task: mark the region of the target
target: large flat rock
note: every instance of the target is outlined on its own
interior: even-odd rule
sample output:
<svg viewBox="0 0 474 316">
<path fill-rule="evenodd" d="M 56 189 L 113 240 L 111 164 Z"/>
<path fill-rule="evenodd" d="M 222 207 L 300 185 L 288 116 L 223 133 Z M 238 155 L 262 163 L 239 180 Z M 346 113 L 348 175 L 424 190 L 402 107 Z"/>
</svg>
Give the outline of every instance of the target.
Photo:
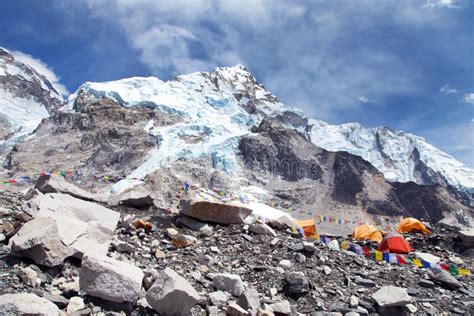
<svg viewBox="0 0 474 316">
<path fill-rule="evenodd" d="M 104 202 L 106 200 L 103 196 L 89 192 L 80 188 L 60 177 L 52 175 L 41 175 L 38 179 L 34 188 L 45 194 L 48 193 L 64 193 L 83 200 L 92 201 Z"/>
<path fill-rule="evenodd" d="M 30 212 L 35 218 L 22 228 L 12 239 L 12 249 L 34 260 L 38 263 L 50 266 L 57 265 L 59 260 L 64 260 L 65 256 L 73 255 L 80 258 L 86 253 L 106 254 L 114 231 L 119 219 L 120 214 L 98 204 L 75 198 L 69 195 L 58 193 L 50 193 L 36 196 L 29 202 Z M 48 245 L 57 245 L 59 241 L 67 250 L 63 249 L 59 246 L 52 248 Z M 40 224 L 44 221 L 48 224 L 44 227 Z M 49 260 L 52 256 L 56 260 Z M 48 217 L 49 220 L 40 220 Z"/>
<path fill-rule="evenodd" d="M 241 204 L 235 203 L 226 203 L 215 201 L 208 201 L 198 198 L 180 200 L 180 214 L 181 214 L 198 219 L 202 221 L 211 222 L 222 224 L 239 224 L 244 222 L 245 218 L 252 214 L 252 210 Z"/>
</svg>

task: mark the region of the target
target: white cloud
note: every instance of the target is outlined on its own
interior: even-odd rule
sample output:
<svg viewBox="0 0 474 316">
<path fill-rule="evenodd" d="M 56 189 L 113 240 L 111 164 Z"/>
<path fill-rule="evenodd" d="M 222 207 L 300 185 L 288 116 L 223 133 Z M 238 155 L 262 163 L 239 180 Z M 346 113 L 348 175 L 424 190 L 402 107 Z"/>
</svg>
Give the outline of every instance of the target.
<svg viewBox="0 0 474 316">
<path fill-rule="evenodd" d="M 474 93 L 467 93 L 469 94 L 465 94 L 462 99 L 463 102 L 471 104 L 474 104 Z"/>
<path fill-rule="evenodd" d="M 360 96 L 356 99 L 363 103 L 368 103 L 370 101 L 369 98 L 368 98 L 365 96 Z"/>
<path fill-rule="evenodd" d="M 442 93 L 447 94 L 452 94 L 460 92 L 456 89 L 457 88 L 452 87 L 448 84 L 446 84 L 442 86 L 439 91 Z"/>
<path fill-rule="evenodd" d="M 391 25 L 427 28 L 439 26 L 439 18 L 443 10 L 425 10 L 422 2 L 384 1 L 374 6 L 372 1 L 321 1 L 293 3 L 275 0 L 210 1 L 202 0 L 148 1 L 116 0 L 88 0 L 88 6 L 91 15 L 119 26 L 126 35 L 129 45 L 137 51 L 140 61 L 159 77 L 198 71 L 209 71 L 218 66 L 225 66 L 242 63 L 252 72 L 259 74 L 258 79 L 285 102 L 304 109 L 308 115 L 328 120 L 339 119 L 338 111 L 358 108 L 363 101 L 357 97 L 370 95 L 371 99 L 365 101 L 373 106 L 383 104 L 385 99 L 394 95 L 419 92 L 421 75 L 418 67 L 402 56 L 377 44 L 367 46 L 363 43 L 353 44 L 347 34 L 367 34 L 370 38 L 385 22 Z M 84 10 L 81 2 L 74 7 L 70 2 L 65 10 Z M 340 52 L 341 44 L 350 43 L 344 52 Z"/>
<path fill-rule="evenodd" d="M 425 3 L 424 8 L 443 8 L 454 9 L 458 9 L 462 8 L 461 1 L 457 0 L 428 0 L 426 4 Z"/>
<path fill-rule="evenodd" d="M 52 68 L 50 68 L 47 64 L 36 58 L 35 58 L 28 54 L 18 51 L 11 51 L 11 52 L 15 59 L 30 66 L 38 72 L 46 77 L 57 91 L 63 96 L 68 96 L 69 92 L 65 86 L 60 83 L 60 77 L 55 74 Z"/>
</svg>

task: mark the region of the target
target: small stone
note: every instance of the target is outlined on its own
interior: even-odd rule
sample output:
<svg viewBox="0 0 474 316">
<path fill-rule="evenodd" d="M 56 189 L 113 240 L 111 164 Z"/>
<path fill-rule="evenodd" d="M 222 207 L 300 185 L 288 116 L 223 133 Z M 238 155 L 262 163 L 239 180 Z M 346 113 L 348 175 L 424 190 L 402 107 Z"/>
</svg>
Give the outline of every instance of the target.
<svg viewBox="0 0 474 316">
<path fill-rule="evenodd" d="M 245 316 L 249 315 L 248 312 L 241 307 L 235 303 L 230 303 L 227 308 L 227 315 L 232 316 Z"/>
<path fill-rule="evenodd" d="M 323 266 L 323 270 L 326 275 L 327 275 L 331 274 L 332 270 L 327 266 Z"/>
<path fill-rule="evenodd" d="M 416 296 L 419 292 L 419 290 L 415 288 L 409 288 L 408 287 L 407 292 L 410 296 Z"/>
<path fill-rule="evenodd" d="M 350 298 L 349 302 L 349 306 L 352 308 L 356 308 L 359 304 L 359 300 L 357 296 L 352 295 Z"/>
<path fill-rule="evenodd" d="M 244 286 L 240 276 L 233 274 L 222 273 L 214 275 L 213 280 L 213 284 L 215 288 L 228 292 L 235 296 L 240 296 L 244 290 Z"/>
<path fill-rule="evenodd" d="M 237 301 L 237 304 L 246 310 L 251 310 L 256 311 L 260 306 L 260 302 L 258 290 L 250 288 L 247 288 L 239 297 Z"/>
<path fill-rule="evenodd" d="M 67 313 L 70 313 L 81 310 L 85 308 L 85 305 L 83 299 L 80 297 L 76 296 L 71 298 L 70 297 L 69 303 L 67 307 Z"/>
<path fill-rule="evenodd" d="M 412 304 L 407 304 L 405 307 L 409 312 L 414 314 L 415 312 L 416 314 L 417 310 L 416 306 L 415 306 Z"/>
<path fill-rule="evenodd" d="M 355 284 L 361 285 L 367 287 L 375 287 L 376 285 L 377 284 L 373 281 L 369 279 L 362 278 L 358 276 L 354 279 Z"/>
<path fill-rule="evenodd" d="M 135 248 L 135 247 L 130 244 L 126 242 L 119 242 L 115 244 L 115 250 L 119 252 L 126 253 L 130 253 L 134 252 Z"/>
<path fill-rule="evenodd" d="M 210 256 L 209 255 L 199 254 L 197 258 L 198 262 L 202 265 L 206 266 L 210 266 L 213 265 L 215 260 Z"/>
<path fill-rule="evenodd" d="M 290 315 L 291 313 L 291 307 L 289 301 L 285 300 L 286 301 L 282 301 L 275 303 L 269 305 L 270 310 L 272 310 L 275 314 Z"/>
<path fill-rule="evenodd" d="M 218 253 L 219 253 L 219 248 L 214 246 L 211 246 L 210 248 L 211 252 Z"/>
<path fill-rule="evenodd" d="M 289 269 L 293 266 L 292 265 L 291 261 L 284 259 L 280 261 L 279 264 L 280 267 L 285 269 Z"/>
<path fill-rule="evenodd" d="M 167 236 L 171 239 L 172 239 L 176 236 L 178 235 L 178 231 L 176 229 L 172 228 L 167 228 L 166 231 Z"/>
<path fill-rule="evenodd" d="M 286 291 L 291 294 L 300 294 L 307 293 L 309 290 L 309 282 L 308 280 L 302 272 L 291 272 L 286 274 L 285 278 L 286 284 Z"/>
<path fill-rule="evenodd" d="M 281 241 L 277 238 L 273 238 L 275 239 L 272 239 L 270 243 L 272 246 L 275 246 Z"/>
<path fill-rule="evenodd" d="M 161 249 L 156 249 L 155 253 L 154 255 L 156 259 L 161 260 L 159 259 L 163 259 L 167 256 L 166 255 Z"/>
<path fill-rule="evenodd" d="M 17 274 L 22 281 L 26 284 L 32 287 L 35 287 L 37 283 L 38 275 L 36 271 L 29 267 L 25 267 L 27 268 L 20 269 L 17 273 Z"/>
<path fill-rule="evenodd" d="M 275 237 L 277 236 L 276 232 L 269 226 L 266 224 L 262 222 L 257 222 L 250 225 L 249 230 L 249 231 L 254 233 L 257 234 L 269 235 Z"/>
<path fill-rule="evenodd" d="M 435 286 L 434 282 L 430 281 L 431 280 L 422 279 L 420 281 L 419 279 L 418 285 L 420 285 L 422 287 L 429 288 L 433 288 Z"/>
<path fill-rule="evenodd" d="M 172 238 L 172 244 L 177 248 L 183 248 L 188 247 L 194 245 L 197 241 L 198 240 L 194 237 L 189 235 L 182 234 L 178 234 Z"/>
<path fill-rule="evenodd" d="M 408 294 L 406 289 L 394 286 L 384 286 L 372 295 L 372 297 L 377 303 L 381 307 L 405 306 L 411 302 L 411 298 Z"/>
<path fill-rule="evenodd" d="M 214 305 L 220 307 L 226 306 L 229 299 L 229 294 L 223 291 L 219 291 L 221 290 L 210 293 L 209 294 L 209 298 L 213 306 Z"/>
<path fill-rule="evenodd" d="M 305 241 L 302 242 L 303 248 L 304 250 L 311 253 L 315 251 L 314 243 L 309 242 Z"/>
<path fill-rule="evenodd" d="M 302 254 L 300 253 L 296 253 L 295 255 L 295 259 L 298 263 L 302 263 L 306 261 L 306 257 Z"/>
</svg>

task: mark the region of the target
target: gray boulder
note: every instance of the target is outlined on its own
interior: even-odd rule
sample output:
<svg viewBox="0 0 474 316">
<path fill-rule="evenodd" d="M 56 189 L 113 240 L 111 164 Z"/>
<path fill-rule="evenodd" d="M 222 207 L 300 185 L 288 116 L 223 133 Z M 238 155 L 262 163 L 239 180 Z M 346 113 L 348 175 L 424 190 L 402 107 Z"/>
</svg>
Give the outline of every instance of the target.
<svg viewBox="0 0 474 316">
<path fill-rule="evenodd" d="M 35 196 L 29 203 L 30 211 L 34 219 L 21 228 L 15 237 L 11 240 L 13 250 L 33 259 L 37 263 L 49 266 L 53 266 L 60 263 L 67 257 L 72 255 L 80 258 L 85 253 L 91 253 L 106 254 L 114 231 L 120 217 L 119 213 L 94 203 L 78 199 L 66 194 L 54 193 Z"/>
<path fill-rule="evenodd" d="M 20 293 L 16 294 L 5 294 L 0 296 L 0 315 L 35 315 L 48 316 L 59 315 L 59 310 L 57 306 L 51 302 L 44 298 L 39 297 L 35 294 L 29 293 Z"/>
<path fill-rule="evenodd" d="M 372 295 L 372 297 L 377 303 L 381 307 L 385 307 L 404 306 L 411 303 L 411 298 L 408 294 L 406 289 L 394 286 L 384 286 Z"/>
<path fill-rule="evenodd" d="M 286 287 L 286 291 L 291 294 L 303 294 L 308 292 L 309 290 L 309 282 L 308 280 L 302 272 L 291 272 L 286 274 L 285 278 L 287 286 Z"/>
<path fill-rule="evenodd" d="M 209 225 L 205 223 L 190 217 L 188 216 L 182 215 L 178 217 L 177 216 L 176 223 L 177 225 L 181 225 L 186 227 L 194 231 L 198 231 L 199 232 L 203 235 L 209 236 L 212 234 L 213 228 Z"/>
<path fill-rule="evenodd" d="M 259 294 L 257 290 L 251 288 L 247 288 L 239 297 L 236 303 L 240 306 L 245 310 L 249 310 L 256 311 L 260 308 L 260 301 Z"/>
<path fill-rule="evenodd" d="M 35 263 L 51 267 L 61 264 L 65 259 L 74 253 L 73 249 L 66 247 L 62 242 L 60 237 L 57 223 L 55 219 L 46 217 L 41 218 L 36 218 L 26 223 L 10 241 L 11 249 L 13 252 L 25 257 L 33 259 Z"/>
<path fill-rule="evenodd" d="M 138 300 L 144 274 L 139 268 L 129 263 L 119 261 L 109 257 L 95 254 L 91 255 L 84 255 L 82 260 L 79 280 L 80 289 L 90 295 L 108 300 L 114 302 L 133 302 Z"/>
<path fill-rule="evenodd" d="M 432 269 L 427 269 L 427 273 L 429 278 L 434 281 L 442 284 L 448 287 L 454 288 L 458 288 L 462 286 L 461 283 L 448 272 L 442 269 L 438 268 L 430 268 Z"/>
<path fill-rule="evenodd" d="M 458 233 L 459 236 L 463 243 L 467 244 L 469 246 L 474 246 L 474 228 L 469 228 L 471 229 L 460 230 Z"/>
<path fill-rule="evenodd" d="M 275 237 L 277 236 L 276 232 L 269 226 L 266 224 L 261 222 L 258 222 L 251 224 L 249 228 L 249 231 L 252 232 L 256 234 L 260 234 L 269 235 Z"/>
<path fill-rule="evenodd" d="M 92 201 L 105 202 L 105 198 L 97 194 L 92 193 L 84 190 L 67 181 L 60 177 L 52 175 L 43 175 L 38 178 L 36 183 L 35 188 L 42 193 L 62 193 L 67 194 L 80 199 L 88 201 Z"/>
<path fill-rule="evenodd" d="M 200 297 L 196 291 L 187 280 L 186 280 L 173 270 L 167 267 L 165 270 L 161 271 L 151 288 L 146 292 L 146 298 L 148 302 L 159 314 L 166 315 L 188 315 L 191 308 L 197 304 L 200 299 Z"/>
<path fill-rule="evenodd" d="M 143 186 L 135 186 L 130 189 L 111 196 L 108 201 L 108 204 L 111 206 L 125 205 L 137 208 L 141 208 L 154 205 L 154 199 L 151 192 Z"/>
<path fill-rule="evenodd" d="M 204 221 L 222 224 L 238 224 L 243 223 L 245 218 L 252 214 L 252 210 L 240 204 L 234 203 L 225 203 L 216 201 L 214 202 L 208 201 L 198 198 L 181 200 L 179 206 L 180 210 L 180 214 L 185 215 Z"/>
<path fill-rule="evenodd" d="M 239 297 L 244 291 L 244 286 L 240 276 L 234 274 L 220 273 L 213 276 L 213 286 L 218 289 L 228 292 L 233 295 Z"/>
</svg>

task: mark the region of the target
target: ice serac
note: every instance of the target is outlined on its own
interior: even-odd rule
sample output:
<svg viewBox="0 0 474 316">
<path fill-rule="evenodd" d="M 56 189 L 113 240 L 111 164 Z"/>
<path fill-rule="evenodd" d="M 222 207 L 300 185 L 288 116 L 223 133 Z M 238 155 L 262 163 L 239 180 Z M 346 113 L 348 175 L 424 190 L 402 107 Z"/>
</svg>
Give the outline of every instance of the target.
<svg viewBox="0 0 474 316">
<path fill-rule="evenodd" d="M 432 146 L 421 137 L 401 131 L 395 131 L 385 127 L 365 128 L 358 123 L 350 123 L 339 125 L 332 125 L 322 121 L 310 119 L 306 134 L 314 144 L 329 151 L 345 151 L 358 156 L 369 162 L 382 172 L 387 180 L 394 182 L 412 182 L 429 185 L 434 184 L 447 184 L 461 191 L 468 191 L 474 189 L 474 170 L 464 165 L 451 156 Z"/>
<path fill-rule="evenodd" d="M 47 117 L 55 110 L 63 105 L 62 97 L 44 75 L 40 73 L 31 66 L 17 60 L 15 56 L 7 50 L 0 47 L 0 146 L 4 147 L 13 143 L 29 135 L 36 128 L 43 118 Z"/>
</svg>

